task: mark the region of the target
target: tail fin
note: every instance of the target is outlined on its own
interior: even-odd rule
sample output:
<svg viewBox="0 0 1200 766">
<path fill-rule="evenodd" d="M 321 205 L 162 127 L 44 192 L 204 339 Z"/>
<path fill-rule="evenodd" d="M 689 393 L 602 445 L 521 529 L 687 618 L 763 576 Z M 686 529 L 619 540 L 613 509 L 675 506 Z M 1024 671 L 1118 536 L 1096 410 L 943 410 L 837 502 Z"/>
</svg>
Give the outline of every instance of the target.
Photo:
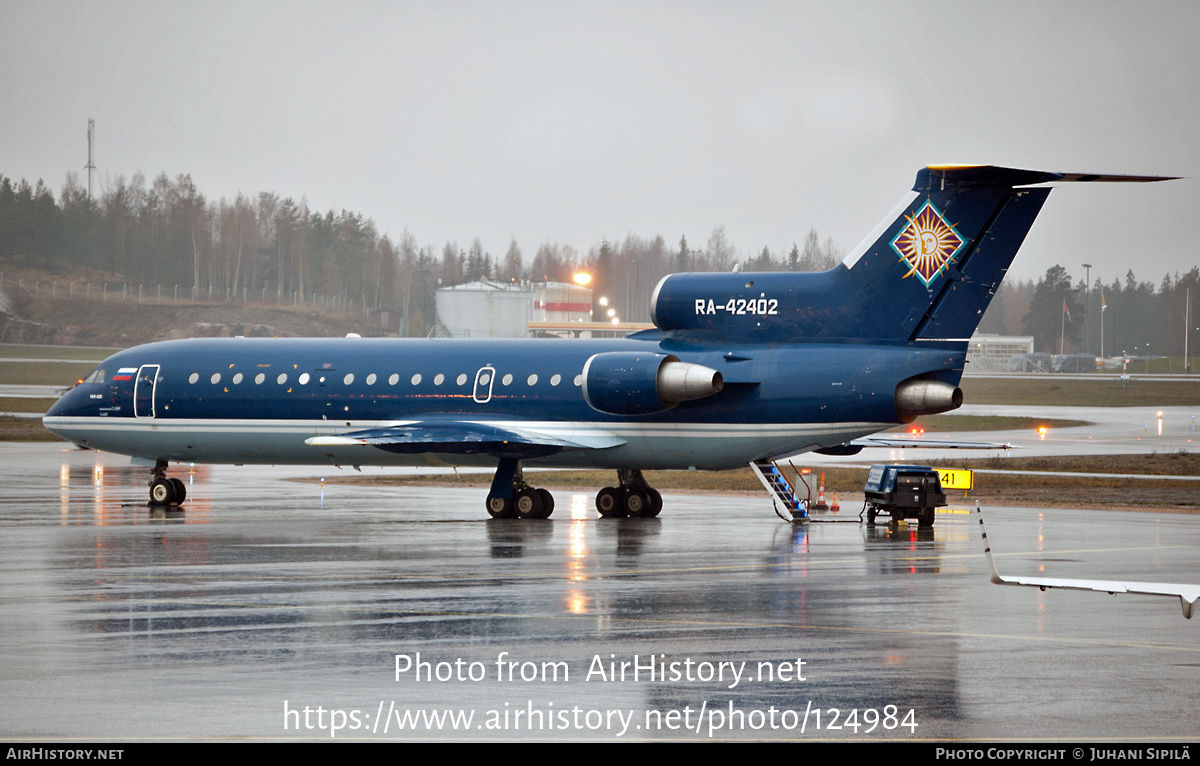
<svg viewBox="0 0 1200 766">
<path fill-rule="evenodd" d="M 965 340 L 973 334 L 1051 189 L 1022 187 L 1050 182 L 1116 181 L 1133 182 L 1169 180 L 1161 177 L 1069 174 L 975 165 L 931 165 L 918 172 L 913 188 L 899 214 L 884 222 L 884 229 L 877 238 L 867 240 L 845 260 L 854 290 L 875 308 L 860 329 L 876 336 L 910 340 L 950 339 Z"/>
<path fill-rule="evenodd" d="M 652 318 L 661 330 L 703 330 L 715 336 L 750 340 L 797 341 L 841 338 L 887 341 L 932 340 L 967 340 L 972 335 L 1050 192 L 1048 187 L 1024 188 L 1049 182 L 1168 180 L 1161 177 L 1066 174 L 977 165 L 937 165 L 920 169 L 912 190 L 889 216 L 836 268 L 819 274 L 679 274 L 666 277 L 655 290 Z"/>
<path fill-rule="evenodd" d="M 1020 189 L 1014 187 L 1060 179 L 1058 174 L 989 167 L 932 166 L 919 171 L 913 188 L 899 214 L 887 222 L 879 237 L 862 245 L 846 259 L 851 289 L 863 301 L 865 310 L 858 332 L 870 337 L 904 340 L 931 339 L 968 339 L 976 328 L 1049 193 L 1050 188 Z"/>
</svg>

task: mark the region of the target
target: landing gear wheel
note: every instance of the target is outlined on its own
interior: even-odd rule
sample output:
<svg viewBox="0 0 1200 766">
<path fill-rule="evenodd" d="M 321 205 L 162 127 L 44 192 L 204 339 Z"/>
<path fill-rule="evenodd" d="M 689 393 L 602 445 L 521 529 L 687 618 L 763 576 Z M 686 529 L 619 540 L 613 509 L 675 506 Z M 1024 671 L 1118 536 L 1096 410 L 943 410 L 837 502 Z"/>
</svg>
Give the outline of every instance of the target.
<svg viewBox="0 0 1200 766">
<path fill-rule="evenodd" d="M 513 500 L 511 499 L 492 496 L 489 495 L 486 501 L 486 509 L 489 515 L 493 518 L 511 518 L 515 515 L 513 512 Z"/>
<path fill-rule="evenodd" d="M 538 517 L 542 519 L 549 518 L 554 509 L 554 499 L 552 494 L 547 490 L 539 487 L 536 491 L 541 501 L 541 511 Z"/>
<path fill-rule="evenodd" d="M 635 489 L 630 488 L 625 491 L 623 507 L 628 516 L 636 518 L 648 517 L 651 506 L 649 498 L 641 492 Z"/>
<path fill-rule="evenodd" d="M 518 518 L 529 519 L 538 518 L 543 509 L 542 502 L 537 490 L 532 488 L 525 488 L 516 492 L 513 501 L 513 511 Z"/>
<path fill-rule="evenodd" d="M 174 490 L 174 496 L 173 503 L 181 505 L 185 500 L 187 496 L 186 486 L 183 481 L 177 478 L 170 478 L 169 480 Z"/>
<path fill-rule="evenodd" d="M 595 504 L 598 511 L 602 517 L 607 518 L 620 517 L 625 515 L 621 494 L 620 490 L 612 487 L 605 487 L 597 493 Z"/>
<path fill-rule="evenodd" d="M 645 516 L 648 518 L 654 518 L 658 516 L 663 507 L 663 500 L 660 492 L 653 488 L 647 487 L 647 495 L 650 502 L 649 509 Z"/>
<path fill-rule="evenodd" d="M 614 500 L 616 507 L 610 515 L 600 504 L 609 500 L 597 494 L 597 506 L 602 516 L 613 515 L 628 516 L 636 518 L 655 518 L 661 512 L 663 505 L 662 496 L 658 491 L 648 485 L 640 469 L 617 469 L 618 487 L 603 489 L 602 494 L 608 492 L 614 493 Z"/>
<path fill-rule="evenodd" d="M 150 505 L 155 506 L 165 506 L 170 504 L 175 501 L 176 492 L 171 480 L 164 478 L 158 478 L 153 481 L 150 486 Z"/>
</svg>

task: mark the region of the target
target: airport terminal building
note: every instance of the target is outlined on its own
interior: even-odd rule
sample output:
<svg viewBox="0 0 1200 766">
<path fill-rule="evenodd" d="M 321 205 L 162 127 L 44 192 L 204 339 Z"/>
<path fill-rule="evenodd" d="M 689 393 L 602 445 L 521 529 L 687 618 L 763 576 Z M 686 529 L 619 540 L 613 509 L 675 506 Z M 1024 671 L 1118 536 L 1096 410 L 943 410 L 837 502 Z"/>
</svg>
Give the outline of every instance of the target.
<svg viewBox="0 0 1200 766">
<path fill-rule="evenodd" d="M 987 334 L 975 334 L 971 339 L 968 347 L 966 372 L 970 373 L 1003 371 L 1003 367 L 1015 354 L 1032 354 L 1034 350 L 1034 338 L 1030 336 L 1006 336 Z"/>
</svg>

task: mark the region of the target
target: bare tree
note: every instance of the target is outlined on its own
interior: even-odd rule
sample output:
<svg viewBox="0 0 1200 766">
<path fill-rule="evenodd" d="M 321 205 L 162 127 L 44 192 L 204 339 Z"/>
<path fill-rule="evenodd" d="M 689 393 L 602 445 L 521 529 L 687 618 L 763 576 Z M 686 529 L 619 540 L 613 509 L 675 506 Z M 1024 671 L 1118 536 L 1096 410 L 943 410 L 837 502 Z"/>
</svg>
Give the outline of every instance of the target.
<svg viewBox="0 0 1200 766">
<path fill-rule="evenodd" d="M 500 280 L 504 282 L 520 281 L 522 279 L 524 270 L 522 258 L 522 253 L 515 238 L 514 237 L 511 241 L 499 274 Z"/>
<path fill-rule="evenodd" d="M 728 241 L 724 226 L 716 226 L 709 238 L 706 249 L 706 254 L 710 267 L 714 271 L 728 271 L 736 260 L 736 248 Z"/>
</svg>

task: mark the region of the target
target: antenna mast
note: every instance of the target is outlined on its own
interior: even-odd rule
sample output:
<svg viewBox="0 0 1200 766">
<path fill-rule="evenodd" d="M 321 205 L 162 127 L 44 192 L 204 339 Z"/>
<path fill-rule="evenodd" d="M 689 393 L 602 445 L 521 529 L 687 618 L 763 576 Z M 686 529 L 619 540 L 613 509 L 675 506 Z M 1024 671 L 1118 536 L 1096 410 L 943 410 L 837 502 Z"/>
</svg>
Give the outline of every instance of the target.
<svg viewBox="0 0 1200 766">
<path fill-rule="evenodd" d="M 93 172 L 95 168 L 93 157 L 94 131 L 94 119 L 88 119 L 88 162 L 85 167 L 88 171 L 88 183 L 89 201 L 92 201 L 93 177 Z"/>
</svg>

